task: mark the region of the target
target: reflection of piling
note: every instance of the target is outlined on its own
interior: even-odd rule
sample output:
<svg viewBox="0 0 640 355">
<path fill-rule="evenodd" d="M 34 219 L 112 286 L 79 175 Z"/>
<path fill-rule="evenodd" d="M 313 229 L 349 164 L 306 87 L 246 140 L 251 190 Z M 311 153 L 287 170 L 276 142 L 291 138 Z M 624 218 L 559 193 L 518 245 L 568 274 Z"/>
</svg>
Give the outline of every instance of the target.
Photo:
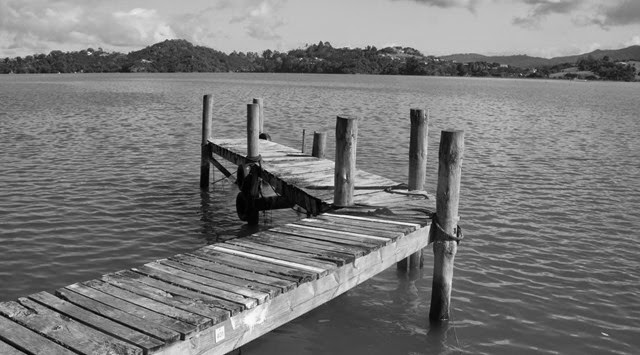
<svg viewBox="0 0 640 355">
<path fill-rule="evenodd" d="M 326 144 L 327 136 L 325 132 L 314 132 L 312 151 L 312 156 L 318 158 L 324 159 L 325 157 Z"/>
<path fill-rule="evenodd" d="M 423 109 L 410 109 L 410 116 L 411 125 L 410 136 L 409 159 L 409 167 L 408 190 L 424 190 L 424 186 L 426 174 L 427 153 L 428 121 L 428 114 Z M 418 268 L 423 265 L 422 256 L 422 249 L 409 257 L 397 263 L 398 268 L 406 270 Z"/>
<path fill-rule="evenodd" d="M 212 113 L 212 108 L 213 100 L 212 95 L 205 95 L 203 98 L 202 129 L 201 156 L 201 165 L 200 186 L 203 190 L 209 188 L 210 176 L 210 172 L 211 170 L 209 157 L 211 156 L 209 141 L 211 137 Z"/>
<path fill-rule="evenodd" d="M 349 206 L 354 204 L 354 195 L 356 168 L 357 129 L 357 117 L 338 116 L 336 124 L 336 151 L 334 181 L 334 205 L 340 207 Z"/>
<path fill-rule="evenodd" d="M 450 301 L 452 285 L 454 262 L 458 244 L 459 228 L 457 224 L 460 189 L 461 169 L 464 147 L 464 131 L 442 131 L 439 149 L 439 158 L 438 181 L 436 196 L 436 216 L 431 227 L 435 229 L 433 235 L 434 266 L 433 275 L 431 305 L 429 317 L 433 321 L 445 320 L 449 319 Z"/>
</svg>

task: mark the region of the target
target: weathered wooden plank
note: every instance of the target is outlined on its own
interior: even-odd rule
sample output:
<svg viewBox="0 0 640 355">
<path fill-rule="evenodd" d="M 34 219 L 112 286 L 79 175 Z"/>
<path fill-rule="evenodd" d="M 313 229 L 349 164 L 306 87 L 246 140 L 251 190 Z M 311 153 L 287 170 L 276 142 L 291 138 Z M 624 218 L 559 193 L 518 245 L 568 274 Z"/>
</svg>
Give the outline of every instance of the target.
<svg viewBox="0 0 640 355">
<path fill-rule="evenodd" d="M 402 224 L 393 224 L 377 222 L 372 220 L 366 220 L 350 218 L 346 218 L 335 215 L 324 215 L 315 216 L 314 219 L 326 222 L 332 224 L 348 226 L 353 226 L 364 230 L 383 231 L 393 233 L 399 233 L 403 235 L 412 232 L 421 226 L 417 225 L 410 226 Z"/>
<path fill-rule="evenodd" d="M 144 353 L 142 349 L 122 341 L 69 318 L 26 298 L 19 298 L 18 302 L 12 301 L 0 304 L 0 313 L 23 325 L 56 341 L 81 354 L 109 354 L 140 355 Z"/>
<path fill-rule="evenodd" d="M 416 250 L 425 246 L 428 228 L 424 228 L 394 242 L 359 259 L 354 263 L 348 264 L 325 277 L 301 285 L 290 292 L 281 295 L 255 308 L 242 313 L 200 334 L 196 343 L 191 345 L 197 348 L 197 352 L 189 350 L 177 343 L 173 349 L 183 351 L 189 355 L 198 353 L 217 354 L 224 354 L 241 346 L 275 328 L 325 303 L 387 268 Z"/>
<path fill-rule="evenodd" d="M 248 308 L 252 308 L 256 302 L 259 304 L 265 301 L 269 297 L 268 293 L 253 290 L 243 287 L 216 280 L 192 273 L 179 268 L 156 262 L 146 264 L 145 266 L 188 280 L 229 293 L 233 294 L 233 297 L 238 298 L 236 302 L 245 304 Z M 247 302 L 248 298 L 251 302 Z"/>
<path fill-rule="evenodd" d="M 341 214 L 339 212 L 335 213 L 326 213 L 322 216 L 335 217 L 344 218 L 358 220 L 375 222 L 376 223 L 384 223 L 396 225 L 401 225 L 413 227 L 416 229 L 421 228 L 421 226 L 419 223 L 415 223 L 399 221 L 395 221 L 391 219 L 384 219 L 368 217 L 350 215 L 346 214 Z"/>
<path fill-rule="evenodd" d="M 233 316 L 245 309 L 244 305 L 209 295 L 207 295 L 157 279 L 149 277 L 145 275 L 130 271 L 123 271 L 118 273 L 118 274 L 131 280 L 166 292 L 170 294 L 175 298 L 183 298 L 185 303 L 200 303 L 209 307 L 222 308 L 220 309 L 228 310 Z"/>
<path fill-rule="evenodd" d="M 143 349 L 145 354 L 151 351 L 157 350 L 166 344 L 162 341 L 151 337 L 147 335 L 103 317 L 45 292 L 40 292 L 29 296 L 30 299 L 50 308 L 61 314 L 65 315 L 109 335 L 134 345 Z"/>
<path fill-rule="evenodd" d="M 300 226 L 306 226 L 323 229 L 336 231 L 349 232 L 365 235 L 394 239 L 402 236 L 404 234 L 400 233 L 383 231 L 384 230 L 376 230 L 368 229 L 352 225 L 347 225 L 336 222 L 328 222 L 328 221 L 311 218 L 301 220 L 297 221 L 293 224 Z"/>
<path fill-rule="evenodd" d="M 338 232 L 325 229 L 289 224 L 288 225 L 277 227 L 270 230 L 270 231 L 297 236 L 308 237 L 313 237 L 312 241 L 316 239 L 339 244 L 358 246 L 365 250 L 376 249 L 391 242 L 391 238 L 386 238 L 374 237 L 366 235 L 347 232 Z"/>
<path fill-rule="evenodd" d="M 65 288 L 110 306 L 121 310 L 135 316 L 157 324 L 175 331 L 179 333 L 181 339 L 185 339 L 186 336 L 192 334 L 197 331 L 198 327 L 182 321 L 153 311 L 135 304 L 129 302 L 125 300 L 81 284 L 72 284 Z"/>
<path fill-rule="evenodd" d="M 206 248 L 202 248 L 188 254 L 207 260 L 245 270 L 268 275 L 272 275 L 279 278 L 286 277 L 290 280 L 299 283 L 310 281 L 317 278 L 317 274 L 298 269 L 290 268 L 266 262 L 240 257 L 225 253 L 220 252 Z"/>
<path fill-rule="evenodd" d="M 325 228 L 330 226 L 319 223 L 305 223 L 301 220 L 294 223 L 287 224 L 281 229 L 289 228 L 294 229 L 299 233 L 305 233 L 301 236 L 310 235 L 315 235 L 314 232 L 318 232 L 318 234 L 323 235 L 328 234 L 337 236 L 336 237 L 335 243 L 347 243 L 340 240 L 340 239 L 356 241 L 347 237 L 357 237 L 362 239 L 363 247 L 367 247 L 367 244 L 378 245 L 386 245 L 395 239 L 387 236 L 376 236 L 364 233 L 361 231 L 351 231 L 346 228 L 336 229 L 338 228 Z M 280 226 L 279 228 L 274 228 L 274 230 L 280 230 Z"/>
<path fill-rule="evenodd" d="M 249 244 L 276 246 L 280 248 L 305 253 L 314 254 L 318 255 L 318 258 L 334 262 L 341 265 L 351 262 L 355 259 L 355 255 L 347 251 L 335 249 L 336 250 L 328 250 L 325 248 L 319 248 L 317 245 L 309 243 L 301 243 L 283 234 L 278 234 L 278 238 L 268 234 L 260 234 L 243 238 L 238 242 L 251 243 Z"/>
<path fill-rule="evenodd" d="M 258 250 L 270 251 L 274 253 L 281 253 L 285 252 L 289 255 L 297 256 L 306 260 L 328 262 L 338 266 L 341 266 L 348 262 L 350 256 L 346 254 L 333 253 L 321 250 L 309 250 L 311 249 L 300 250 L 290 246 L 291 243 L 283 243 L 264 241 L 261 243 L 245 238 L 237 238 L 225 242 L 225 245 L 232 244 Z"/>
<path fill-rule="evenodd" d="M 293 251 L 272 246 L 262 245 L 246 245 L 235 243 L 226 242 L 219 245 L 225 248 L 247 253 L 254 254 L 270 258 L 277 259 L 288 262 L 295 263 L 325 270 L 321 275 L 323 276 L 338 266 L 334 263 L 331 263 L 313 258 L 306 254 L 294 252 Z"/>
<path fill-rule="evenodd" d="M 93 280 L 82 283 L 84 285 L 121 299 L 125 300 L 131 303 L 185 323 L 195 326 L 197 331 L 211 326 L 213 321 L 210 318 L 182 310 L 172 306 L 165 304 L 135 293 L 119 288 L 100 280 Z"/>
<path fill-rule="evenodd" d="M 220 252 L 243 257 L 254 260 L 267 262 L 288 267 L 307 271 L 313 273 L 317 274 L 319 276 L 324 275 L 329 271 L 326 269 L 307 265 L 283 260 L 277 258 L 267 257 L 260 255 L 252 253 L 241 251 L 231 249 L 220 246 L 221 244 L 208 246 L 211 249 Z"/>
<path fill-rule="evenodd" d="M 0 315 L 0 339 L 9 343 L 31 354 L 54 355 L 75 355 L 75 353 L 46 338 L 35 332 L 15 322 Z M 5 354 L 5 351 L 0 351 L 0 354 Z"/>
<path fill-rule="evenodd" d="M 249 237 L 250 238 L 266 236 L 270 238 L 276 238 L 301 245 L 318 249 L 336 252 L 347 253 L 355 257 L 361 256 L 373 250 L 377 249 L 377 247 L 368 247 L 360 245 L 341 243 L 341 241 L 331 240 L 330 237 L 316 236 L 313 232 L 296 235 L 293 233 L 288 233 L 279 231 L 271 230 L 272 231 L 262 232 L 258 235 Z"/>
<path fill-rule="evenodd" d="M 115 286 L 154 300 L 192 313 L 201 315 L 211 319 L 214 325 L 230 318 L 230 311 L 222 308 L 218 308 L 208 305 L 196 302 L 190 299 L 161 290 L 136 281 L 118 274 L 103 275 L 102 280 Z"/>
<path fill-rule="evenodd" d="M 70 302 L 95 313 L 148 335 L 152 336 L 167 343 L 171 343 L 181 338 L 179 333 L 170 329 L 150 321 L 147 319 L 138 317 L 116 308 L 93 299 L 74 292 L 68 289 L 57 289 L 56 294 L 60 297 Z"/>
<path fill-rule="evenodd" d="M 252 281 L 219 273 L 202 268 L 196 267 L 192 265 L 179 262 L 172 260 L 166 259 L 157 261 L 162 264 L 186 271 L 190 273 L 205 277 L 214 280 L 245 288 L 267 294 L 271 297 L 274 297 L 281 293 L 281 289 L 278 287 Z"/>
<path fill-rule="evenodd" d="M 255 299 L 251 298 L 216 288 L 208 286 L 202 283 L 192 281 L 171 273 L 152 267 L 146 265 L 131 269 L 133 271 L 160 280 L 194 291 L 205 294 L 236 303 L 240 304 L 245 308 L 254 308 L 259 302 Z"/>
<path fill-rule="evenodd" d="M 168 259 L 185 264 L 192 265 L 196 267 L 237 278 L 256 282 L 279 288 L 283 292 L 289 291 L 297 287 L 297 283 L 288 279 L 275 277 L 241 269 L 205 260 L 194 256 L 184 255 L 176 255 Z"/>
<path fill-rule="evenodd" d="M 1 340 L 0 341 L 0 354 L 7 355 L 25 355 L 27 354 L 6 343 Z"/>
</svg>

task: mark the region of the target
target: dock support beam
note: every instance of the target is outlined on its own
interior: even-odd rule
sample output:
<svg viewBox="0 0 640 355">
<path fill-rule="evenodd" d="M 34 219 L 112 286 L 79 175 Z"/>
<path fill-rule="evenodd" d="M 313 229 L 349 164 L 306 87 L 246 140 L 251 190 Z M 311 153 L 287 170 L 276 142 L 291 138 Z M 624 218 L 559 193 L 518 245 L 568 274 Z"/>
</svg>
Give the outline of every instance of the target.
<svg viewBox="0 0 640 355">
<path fill-rule="evenodd" d="M 336 126 L 336 151 L 334 181 L 334 205 L 341 207 L 349 206 L 354 204 L 354 194 L 356 167 L 357 129 L 357 117 L 338 116 Z"/>
<path fill-rule="evenodd" d="M 458 234 L 458 211 L 460 191 L 461 169 L 464 147 L 464 131 L 442 131 L 439 149 L 439 158 L 438 181 L 436 196 L 436 218 L 430 227 L 435 230 L 433 234 L 434 267 L 433 271 L 432 292 L 429 319 L 436 322 L 449 319 L 450 311 L 450 302 L 454 265 L 454 259 L 457 251 L 458 243 L 455 239 Z"/>
<path fill-rule="evenodd" d="M 410 115 L 411 127 L 410 132 L 409 165 L 408 190 L 424 190 L 425 179 L 426 175 L 428 128 L 428 112 L 421 109 L 410 109 Z M 423 266 L 422 249 L 409 257 L 397 263 L 398 269 L 407 270 L 420 268 Z"/>
<path fill-rule="evenodd" d="M 314 132 L 312 151 L 312 156 L 317 158 L 324 159 L 325 157 L 326 143 L 327 137 L 326 132 Z"/>
<path fill-rule="evenodd" d="M 212 107 L 213 99 L 211 94 L 203 96 L 202 128 L 201 157 L 201 165 L 200 186 L 203 190 L 209 188 L 211 167 L 209 158 L 211 155 L 211 151 L 209 143 L 211 136 L 212 114 Z"/>
</svg>

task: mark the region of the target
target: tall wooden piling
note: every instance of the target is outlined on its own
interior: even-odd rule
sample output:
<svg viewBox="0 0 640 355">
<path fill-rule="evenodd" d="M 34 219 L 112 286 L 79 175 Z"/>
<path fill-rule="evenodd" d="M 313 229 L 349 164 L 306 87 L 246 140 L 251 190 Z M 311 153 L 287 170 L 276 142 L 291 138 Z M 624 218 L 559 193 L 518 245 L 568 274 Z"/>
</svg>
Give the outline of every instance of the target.
<svg viewBox="0 0 640 355">
<path fill-rule="evenodd" d="M 336 151 L 334 181 L 334 205 L 339 206 L 349 206 L 354 204 L 354 194 L 356 167 L 357 130 L 357 117 L 343 116 L 338 116 L 336 124 Z"/>
<path fill-rule="evenodd" d="M 264 100 L 261 98 L 254 98 L 253 101 L 254 104 L 258 104 L 259 128 L 259 133 L 263 133 L 264 131 Z"/>
<path fill-rule="evenodd" d="M 428 114 L 425 110 L 419 109 L 410 109 L 410 119 L 411 125 L 410 132 L 409 165 L 408 190 L 424 190 L 425 179 L 426 175 L 428 128 Z M 397 267 L 405 270 L 419 268 L 423 266 L 422 254 L 422 250 L 413 254 L 407 258 L 398 262 Z"/>
<path fill-rule="evenodd" d="M 247 157 L 251 159 L 257 160 L 259 157 L 259 117 L 259 105 L 254 103 L 255 104 L 248 104 L 247 107 Z"/>
<path fill-rule="evenodd" d="M 455 254 L 456 255 L 458 243 L 450 237 L 457 236 L 458 211 L 460 191 L 461 167 L 464 148 L 464 131 L 442 131 L 439 149 L 439 158 L 438 181 L 436 196 L 436 219 L 430 228 L 436 228 L 433 247 L 434 255 L 434 263 L 431 304 L 429 317 L 432 321 L 449 320 L 450 304 Z"/>
<path fill-rule="evenodd" d="M 312 151 L 312 156 L 318 158 L 323 159 L 325 158 L 326 144 L 327 137 L 326 132 L 314 132 Z"/>
<path fill-rule="evenodd" d="M 213 100 L 212 95 L 204 95 L 203 100 L 202 125 L 201 157 L 201 165 L 200 186 L 203 190 L 209 188 L 211 167 L 209 158 L 211 154 L 209 143 L 211 136 L 212 114 L 212 108 Z"/>
</svg>

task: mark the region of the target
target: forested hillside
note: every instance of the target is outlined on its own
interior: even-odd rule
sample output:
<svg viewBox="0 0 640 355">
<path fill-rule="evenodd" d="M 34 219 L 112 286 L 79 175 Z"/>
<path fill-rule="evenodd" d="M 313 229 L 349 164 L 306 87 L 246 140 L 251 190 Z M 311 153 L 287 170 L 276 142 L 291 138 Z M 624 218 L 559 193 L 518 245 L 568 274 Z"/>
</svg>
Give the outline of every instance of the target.
<svg viewBox="0 0 640 355">
<path fill-rule="evenodd" d="M 490 61 L 490 57 L 476 56 L 474 61 L 466 63 L 425 55 L 413 48 L 396 46 L 379 49 L 370 45 L 365 48 L 335 48 L 328 42 L 321 42 L 285 52 L 266 50 L 261 53 L 249 52 L 233 52 L 229 54 L 206 47 L 194 45 L 185 40 L 167 40 L 128 54 L 106 52 L 100 48 L 71 52 L 53 51 L 48 54 L 38 54 L 0 60 L 0 73 L 76 73 L 119 72 L 273 72 L 300 73 L 365 74 L 455 76 L 534 77 L 547 77 L 551 74 L 561 72 L 572 66 L 577 66 L 577 62 L 535 67 L 527 65 L 520 67 Z M 594 73 L 589 79 L 634 80 L 636 72 L 635 66 L 617 63 L 607 57 L 606 61 L 589 57 L 588 69 Z"/>
</svg>

